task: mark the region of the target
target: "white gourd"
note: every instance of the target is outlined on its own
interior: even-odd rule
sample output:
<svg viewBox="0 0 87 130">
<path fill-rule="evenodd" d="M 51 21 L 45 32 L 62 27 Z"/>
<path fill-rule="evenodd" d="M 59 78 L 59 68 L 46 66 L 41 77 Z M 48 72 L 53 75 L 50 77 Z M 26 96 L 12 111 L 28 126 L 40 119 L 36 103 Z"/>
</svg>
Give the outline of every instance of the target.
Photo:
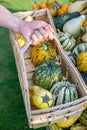
<svg viewBox="0 0 87 130">
<path fill-rule="evenodd" d="M 70 13 L 79 11 L 80 12 L 84 10 L 86 7 L 87 9 L 87 0 L 79 0 L 81 1 L 76 1 L 73 3 L 69 5 L 68 12 Z"/>
<path fill-rule="evenodd" d="M 65 23 L 63 27 L 63 31 L 73 35 L 74 34 L 78 33 L 82 26 L 84 19 L 85 21 L 85 17 L 86 16 L 82 15 L 76 18 L 74 18 Z"/>
</svg>

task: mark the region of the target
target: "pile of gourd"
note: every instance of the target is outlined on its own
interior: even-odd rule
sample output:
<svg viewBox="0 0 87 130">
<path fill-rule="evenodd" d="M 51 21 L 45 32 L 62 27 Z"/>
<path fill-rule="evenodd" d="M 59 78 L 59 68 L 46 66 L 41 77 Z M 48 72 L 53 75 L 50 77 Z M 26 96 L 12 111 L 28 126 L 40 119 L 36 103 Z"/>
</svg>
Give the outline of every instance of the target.
<svg viewBox="0 0 87 130">
<path fill-rule="evenodd" d="M 77 1 L 73 3 L 71 3 L 68 7 L 68 13 L 63 14 L 56 17 L 53 17 L 54 22 L 56 29 L 57 30 L 60 43 L 62 46 L 65 52 L 69 57 L 74 64 L 80 72 L 86 83 L 87 83 L 87 73 L 86 75 L 87 71 L 87 0 L 83 0 L 85 1 Z"/>
<path fill-rule="evenodd" d="M 57 60 L 56 62 L 56 57 L 58 57 L 57 51 L 56 50 L 51 42 L 47 40 L 42 43 L 39 44 L 33 47 L 30 54 L 31 58 L 31 62 L 35 65 L 36 68 L 33 74 L 32 78 L 34 86 L 30 87 L 29 92 L 30 90 L 30 97 L 32 105 L 36 106 L 38 108 L 47 108 L 52 106 L 56 106 L 61 104 L 65 104 L 65 103 L 73 101 L 77 99 L 78 99 L 78 92 L 77 92 L 75 84 L 71 83 L 68 81 L 63 79 L 63 74 L 61 66 L 61 62 L 60 64 Z"/>
</svg>

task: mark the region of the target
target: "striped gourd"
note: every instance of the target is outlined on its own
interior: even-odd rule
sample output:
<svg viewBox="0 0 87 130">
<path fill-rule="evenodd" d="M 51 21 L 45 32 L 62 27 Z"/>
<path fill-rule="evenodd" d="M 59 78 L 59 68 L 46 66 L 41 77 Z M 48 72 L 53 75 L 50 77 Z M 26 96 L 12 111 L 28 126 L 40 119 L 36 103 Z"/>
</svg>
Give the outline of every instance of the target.
<svg viewBox="0 0 87 130">
<path fill-rule="evenodd" d="M 76 43 L 76 41 L 73 37 L 73 36 L 67 33 L 61 33 L 59 37 L 59 40 L 62 46 L 65 51 L 69 51 L 73 49 Z"/>
<path fill-rule="evenodd" d="M 86 108 L 81 115 L 79 119 L 80 122 L 87 127 L 87 108 Z"/>
<path fill-rule="evenodd" d="M 75 47 L 72 52 L 76 57 L 82 52 L 87 52 L 87 43 L 81 43 Z"/>
<path fill-rule="evenodd" d="M 55 83 L 51 89 L 50 90 L 51 93 L 53 93 L 54 99 L 54 101 L 53 106 L 67 103 L 75 100 L 78 99 L 78 95 L 75 85 L 67 81 L 63 81 Z"/>
<path fill-rule="evenodd" d="M 52 86 L 54 84 L 59 81 L 61 81 L 62 77 L 62 75 L 61 66 L 57 63 L 59 62 L 53 61 L 48 61 L 43 63 L 37 67 L 36 68 L 36 69 L 33 74 L 33 78 L 32 76 L 33 80 L 33 82 L 35 85 L 43 87 L 44 89 L 48 89 L 49 90 Z"/>
<path fill-rule="evenodd" d="M 48 126 L 49 128 L 47 129 L 54 130 L 62 130 L 64 129 L 60 127 L 55 124 L 49 124 Z"/>
<path fill-rule="evenodd" d="M 70 59 L 74 65 L 76 65 L 76 61 L 75 56 L 71 51 L 65 51 L 66 54 Z"/>
</svg>

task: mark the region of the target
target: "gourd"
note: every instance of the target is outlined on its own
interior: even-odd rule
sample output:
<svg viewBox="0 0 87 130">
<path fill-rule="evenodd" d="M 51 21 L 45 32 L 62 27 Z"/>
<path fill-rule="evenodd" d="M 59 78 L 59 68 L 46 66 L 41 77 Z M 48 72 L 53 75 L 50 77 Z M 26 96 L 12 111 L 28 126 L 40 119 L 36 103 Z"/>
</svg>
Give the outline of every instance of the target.
<svg viewBox="0 0 87 130">
<path fill-rule="evenodd" d="M 81 72 L 80 73 L 81 75 L 86 85 L 87 85 L 87 73 Z"/>
<path fill-rule="evenodd" d="M 76 60 L 77 64 L 77 68 L 78 70 L 83 72 L 87 72 L 87 52 L 82 52 L 77 56 Z"/>
<path fill-rule="evenodd" d="M 60 81 L 62 82 L 58 82 L 54 84 L 50 90 L 50 91 L 53 95 L 54 96 L 54 100 L 53 105 L 55 106 L 56 105 L 57 106 L 58 105 L 67 103 L 75 100 L 78 99 L 78 94 L 76 88 L 76 86 L 68 81 Z"/>
<path fill-rule="evenodd" d="M 87 42 L 87 33 L 85 33 L 82 37 L 82 41 L 85 42 Z"/>
<path fill-rule="evenodd" d="M 65 23 L 69 20 L 73 18 L 75 18 L 81 15 L 80 14 L 79 12 L 72 12 L 74 13 L 69 13 L 63 14 L 53 18 L 54 24 L 56 28 L 57 29 L 58 29 L 62 30 Z"/>
<path fill-rule="evenodd" d="M 57 126 L 57 125 L 53 123 L 54 124 L 49 124 L 48 126 L 50 130 L 64 130 L 62 128 Z"/>
<path fill-rule="evenodd" d="M 54 47 L 48 42 L 45 42 L 41 43 L 33 47 L 30 54 L 32 61 L 32 62 L 34 65 L 38 65 L 46 61 L 54 59 L 56 57 L 57 53 Z"/>
<path fill-rule="evenodd" d="M 66 54 L 70 59 L 75 66 L 76 64 L 76 59 L 74 54 L 70 51 L 65 51 Z"/>
<path fill-rule="evenodd" d="M 65 14 L 68 12 L 68 4 L 62 4 L 60 8 L 58 9 L 57 13 L 58 15 Z"/>
<path fill-rule="evenodd" d="M 16 34 L 16 38 L 18 42 L 19 47 L 22 48 L 27 42 L 25 38 L 20 34 Z"/>
<path fill-rule="evenodd" d="M 73 36 L 68 33 L 61 33 L 59 37 L 59 40 L 62 46 L 65 51 L 68 51 L 73 50 L 71 49 L 75 46 L 76 42 L 76 41 L 73 37 Z"/>
<path fill-rule="evenodd" d="M 57 11 L 60 7 L 60 5 L 57 1 L 53 1 L 47 0 L 46 3 L 46 5 L 50 12 L 53 17 L 57 16 Z"/>
<path fill-rule="evenodd" d="M 81 124 L 82 123 L 79 123 L 72 125 L 70 129 L 71 130 L 87 130 L 87 127 Z"/>
<path fill-rule="evenodd" d="M 84 33 L 87 33 L 87 27 L 85 27 L 83 28 L 82 26 L 80 30 L 79 33 L 75 34 L 74 36 L 76 40 L 76 43 L 79 44 L 82 42 L 86 42 L 85 41 L 84 39 L 86 39 L 86 35 L 85 38 L 82 37 L 86 34 Z"/>
<path fill-rule="evenodd" d="M 79 121 L 84 125 L 87 127 L 87 107 L 83 112 L 79 118 Z"/>
<path fill-rule="evenodd" d="M 75 56 L 76 57 L 82 52 L 86 52 L 87 50 L 87 43 L 81 43 L 77 45 L 76 46 L 73 50 L 72 52 Z"/>
<path fill-rule="evenodd" d="M 83 28 L 87 27 L 87 19 L 85 19 L 82 25 L 82 27 L 85 27 Z"/>
<path fill-rule="evenodd" d="M 85 17 L 86 16 L 82 15 L 76 18 L 74 18 L 65 23 L 63 27 L 63 31 L 73 35 L 79 32 L 81 27 L 82 27 L 83 22 L 85 19 Z"/>
<path fill-rule="evenodd" d="M 75 116 L 77 117 L 69 118 L 70 119 L 66 118 L 65 118 L 61 121 L 56 123 L 57 125 L 58 126 L 62 128 L 67 128 L 71 126 L 77 121 L 79 117 Z"/>
<path fill-rule="evenodd" d="M 36 68 L 35 72 L 34 72 L 32 77 L 33 79 L 33 83 L 36 85 L 43 87 L 45 89 L 49 90 L 55 82 L 60 81 L 62 79 L 62 75 L 61 66 L 55 61 L 48 61 L 43 63 L 37 67 Z"/>
<path fill-rule="evenodd" d="M 87 6 L 87 1 L 85 0 L 84 1 L 82 0 L 78 1 L 77 1 L 69 5 L 68 12 L 70 13 L 78 11 L 80 12 L 84 10 Z"/>
<path fill-rule="evenodd" d="M 40 109 L 44 108 L 48 108 L 52 106 L 53 98 L 52 93 L 47 90 L 46 90 L 39 86 L 33 86 L 29 88 L 30 98 L 31 102 L 34 102 L 32 104 L 38 108 L 42 108 Z"/>
</svg>

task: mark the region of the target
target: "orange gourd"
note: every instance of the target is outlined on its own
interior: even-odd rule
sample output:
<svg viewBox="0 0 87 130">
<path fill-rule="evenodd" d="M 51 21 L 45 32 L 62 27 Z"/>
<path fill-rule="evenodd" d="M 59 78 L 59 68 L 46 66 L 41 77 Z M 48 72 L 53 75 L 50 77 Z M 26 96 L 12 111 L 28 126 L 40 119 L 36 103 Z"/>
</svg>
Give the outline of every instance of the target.
<svg viewBox="0 0 87 130">
<path fill-rule="evenodd" d="M 60 8 L 58 9 L 57 14 L 59 15 L 64 14 L 68 12 L 68 5 L 66 4 L 62 4 Z"/>
<path fill-rule="evenodd" d="M 48 7 L 44 4 L 39 4 L 39 9 L 47 8 Z"/>
<path fill-rule="evenodd" d="M 85 27 L 83 28 L 87 27 L 87 18 L 83 23 L 82 27 Z"/>
</svg>

